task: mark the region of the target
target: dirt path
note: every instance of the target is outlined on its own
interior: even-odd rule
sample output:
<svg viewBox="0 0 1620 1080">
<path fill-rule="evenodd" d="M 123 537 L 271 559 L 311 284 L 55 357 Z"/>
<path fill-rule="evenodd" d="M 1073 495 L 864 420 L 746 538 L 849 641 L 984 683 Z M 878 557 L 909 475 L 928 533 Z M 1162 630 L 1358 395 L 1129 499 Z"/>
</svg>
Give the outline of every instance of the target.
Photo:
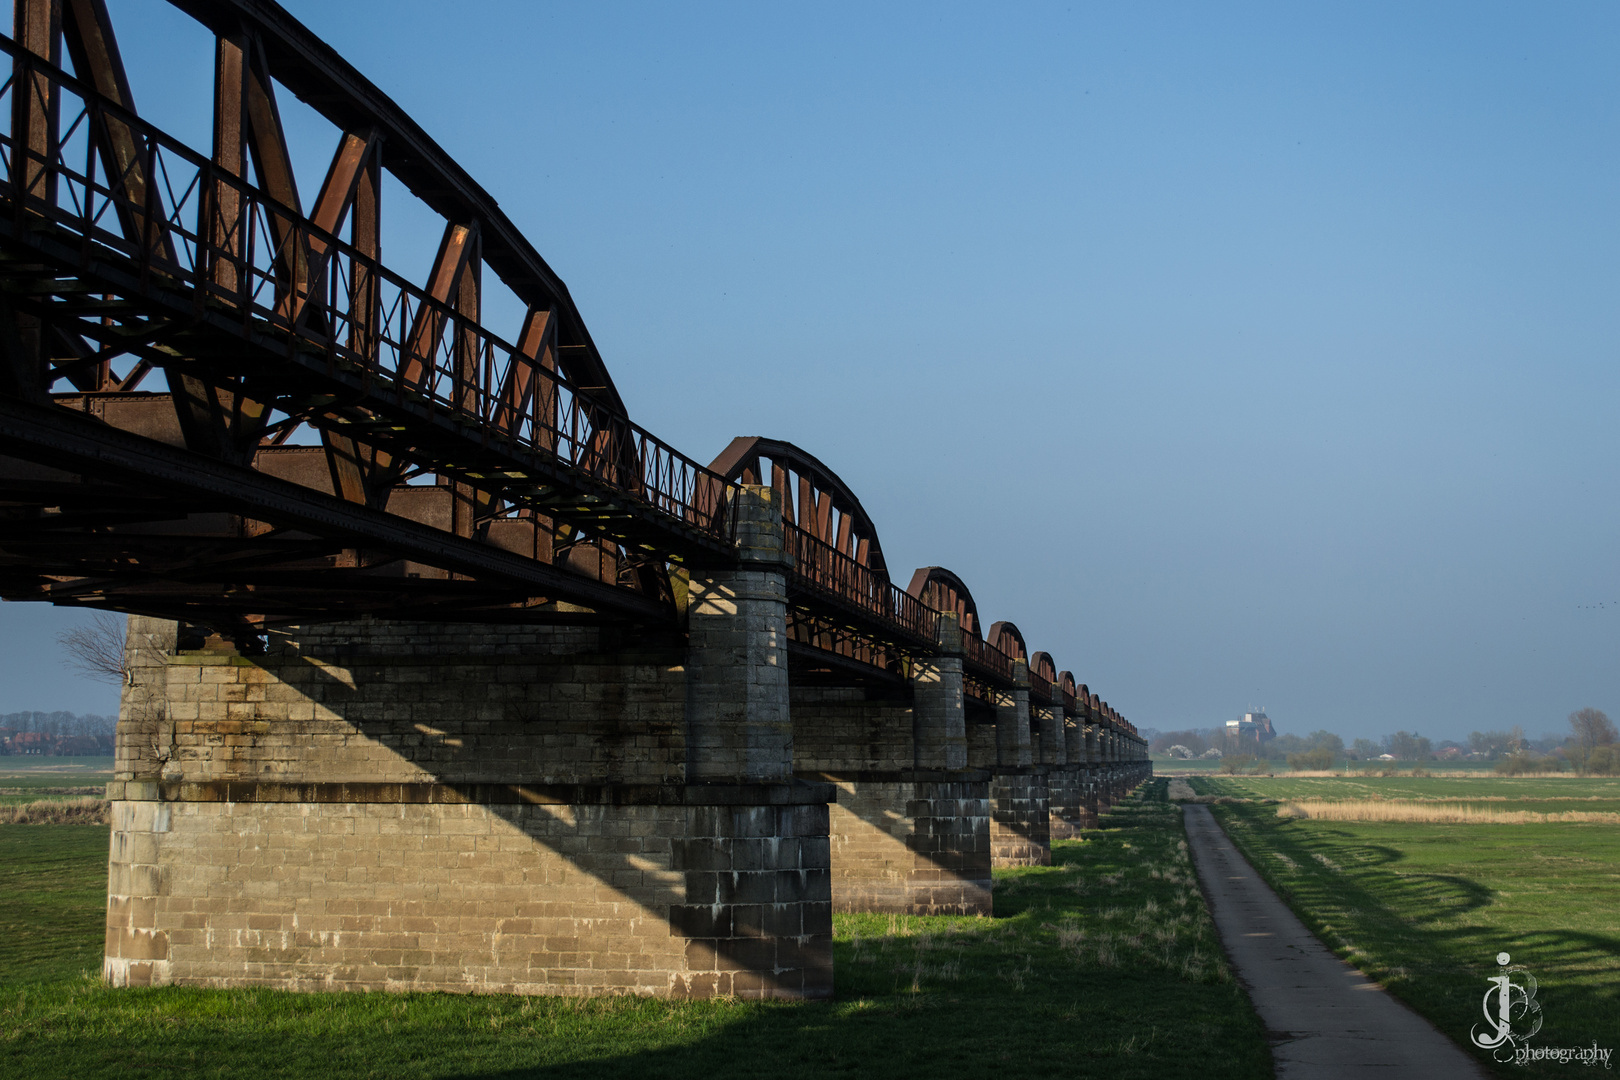
<svg viewBox="0 0 1620 1080">
<path fill-rule="evenodd" d="M 1269 1033 L 1279 1080 L 1335 1080 L 1370 1077 L 1392 1080 L 1485 1080 L 1485 1074 L 1470 1056 L 1357 970 L 1336 957 L 1312 935 L 1256 873 L 1219 826 L 1206 805 L 1185 805 L 1183 810 L 1194 864 L 1208 896 L 1220 938 Z"/>
</svg>

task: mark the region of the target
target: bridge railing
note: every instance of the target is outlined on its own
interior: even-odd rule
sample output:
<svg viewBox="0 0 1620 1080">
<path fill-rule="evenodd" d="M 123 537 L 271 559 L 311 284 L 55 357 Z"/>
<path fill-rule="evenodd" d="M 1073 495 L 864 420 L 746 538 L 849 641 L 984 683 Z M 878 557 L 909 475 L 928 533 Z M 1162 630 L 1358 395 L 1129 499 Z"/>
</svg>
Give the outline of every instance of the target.
<svg viewBox="0 0 1620 1080">
<path fill-rule="evenodd" d="M 1032 670 L 1028 674 L 1031 695 L 1049 703 L 1054 700 L 1054 684 L 1036 671 Z"/>
<path fill-rule="evenodd" d="M 11 58 L 12 74 L 0 88 L 0 186 L 18 229 L 37 228 L 41 218 L 77 239 L 82 261 L 110 262 L 145 286 L 190 291 L 198 307 L 239 316 L 245 331 L 277 339 L 291 358 L 322 360 L 328 369 L 362 377 L 368 389 L 367 407 L 405 406 L 478 443 L 516 456 L 539 455 L 679 523 L 723 541 L 730 537 L 728 483 L 562 377 L 540 352 L 526 353 L 328 231 L 1 35 L 0 52 Z M 522 488 L 509 473 L 492 479 L 496 491 Z"/>
<path fill-rule="evenodd" d="M 933 645 L 937 639 L 939 614 L 915 597 L 893 585 L 886 577 L 795 525 L 784 523 L 787 550 L 795 562 L 789 573 L 790 581 L 842 604 L 925 647 Z"/>
<path fill-rule="evenodd" d="M 977 635 L 963 634 L 964 668 L 971 673 L 987 676 L 1000 683 L 1010 683 L 1013 678 L 1013 659 Z"/>
</svg>

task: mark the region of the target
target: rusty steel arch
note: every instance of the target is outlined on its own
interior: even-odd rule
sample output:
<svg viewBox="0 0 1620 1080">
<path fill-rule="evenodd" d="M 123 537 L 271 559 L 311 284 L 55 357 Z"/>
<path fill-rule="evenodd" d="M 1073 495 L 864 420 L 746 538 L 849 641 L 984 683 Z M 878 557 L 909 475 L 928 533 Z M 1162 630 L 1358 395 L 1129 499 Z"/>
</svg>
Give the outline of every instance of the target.
<svg viewBox="0 0 1620 1080">
<path fill-rule="evenodd" d="M 177 0 L 215 34 L 212 150 L 197 152 L 142 119 L 103 0 L 16 0 L 16 37 L 0 39 L 13 76 L 1 91 L 12 123 L 4 138 L 0 324 L 11 339 L 0 372 L 0 445 L 35 471 L 5 477 L 7 502 L 57 510 L 10 539 L 0 586 L 5 595 L 203 621 L 241 637 L 288 619 L 386 612 L 401 617 L 506 618 L 558 612 L 556 599 L 644 622 L 675 621 L 665 563 L 728 553 L 725 483 L 633 424 L 566 288 L 484 191 L 391 100 L 282 9 L 266 0 Z M 438 253 L 425 285 L 392 273 L 379 252 L 383 170 L 392 173 L 444 219 Z M 338 146 L 306 212 L 277 105 L 278 88 L 293 92 L 339 128 Z M 508 340 L 481 323 L 485 267 L 529 308 Z M 178 521 L 224 510 L 236 522 L 217 535 L 128 524 Z M 140 389 L 153 370 L 164 372 L 167 392 Z M 288 443 L 298 431 L 315 433 L 318 447 Z M 407 596 L 389 577 L 414 579 Z"/>
<path fill-rule="evenodd" d="M 804 532 L 887 580 L 888 571 L 875 525 L 855 494 L 835 472 L 810 453 L 791 443 L 759 437 L 736 437 L 709 466 L 709 470 L 730 482 L 767 485 L 776 491 L 785 524 Z"/>
<path fill-rule="evenodd" d="M 475 232 L 480 257 L 531 311 L 528 323 L 536 312 L 548 312 L 555 319 L 554 337 L 555 365 L 587 396 L 621 416 L 628 414 L 607 368 L 565 284 L 483 188 L 397 104 L 332 48 L 276 4 L 259 0 L 169 0 L 175 6 L 211 30 L 221 42 L 235 42 L 251 66 L 261 62 L 265 73 L 345 133 L 334 168 L 344 168 L 344 150 L 355 150 L 348 133 L 363 133 L 368 151 L 379 143 L 387 150 L 379 164 L 445 220 L 448 229 L 460 224 Z M 296 208 L 296 198 L 281 200 Z M 275 169 L 290 170 L 290 162 Z"/>
<path fill-rule="evenodd" d="M 779 491 L 788 546 L 785 574 L 796 641 L 851 678 L 903 678 L 910 657 L 938 650 L 938 612 L 958 614 L 970 689 L 1008 691 L 1026 647 L 1010 623 L 985 629 L 966 584 L 943 567 L 920 569 L 904 591 L 893 583 L 874 522 L 850 487 L 817 457 L 784 440 L 738 438 L 707 468 L 635 425 L 566 286 L 484 189 L 381 90 L 272 0 L 170 0 L 213 34 L 213 137 L 207 150 L 192 148 L 141 117 L 104 0 L 15 0 L 16 34 L 0 41 L 12 78 L 0 88 L 0 144 L 0 503 L 5 504 L 0 596 L 147 614 L 204 624 L 245 642 L 280 624 L 372 614 L 388 618 L 620 622 L 680 631 L 678 576 L 689 567 L 734 564 L 736 485 L 758 481 Z M 396 178 L 438 216 L 437 253 L 424 282 L 395 273 L 380 251 L 384 173 Z M 298 174 L 277 104 L 291 93 L 338 129 L 325 173 Z M 486 323 L 486 291 L 497 280 L 519 300 L 524 314 L 502 334 Z M 157 371 L 168 389 L 142 388 Z"/>
<path fill-rule="evenodd" d="M 814 678 L 835 677 L 827 665 L 842 666 L 845 674 L 869 681 L 873 674 L 851 669 L 851 663 L 878 670 L 895 680 L 902 678 L 908 656 L 917 651 L 931 651 L 937 643 L 937 610 L 893 586 L 874 523 L 848 484 L 818 458 L 792 443 L 760 437 L 736 437 L 709 466 L 709 471 L 726 484 L 765 485 L 773 489 L 781 512 L 786 550 L 790 558 L 786 576 L 788 589 L 790 655 L 803 675 Z"/>
<path fill-rule="evenodd" d="M 991 703 L 996 690 L 1009 690 L 1015 685 L 1014 657 L 996 646 L 993 627 L 991 639 L 985 637 L 975 601 L 966 583 L 955 573 L 943 567 L 931 566 L 915 570 L 907 592 L 938 611 L 955 611 L 962 627 L 962 638 L 965 693 L 983 703 Z"/>
<path fill-rule="evenodd" d="M 1028 662 L 1028 673 L 1032 698 L 1048 704 L 1061 704 L 1061 696 L 1057 687 L 1057 669 L 1050 655 L 1042 650 L 1030 656 Z"/>
<path fill-rule="evenodd" d="M 1012 659 L 1028 661 L 1029 656 L 1023 635 L 1014 623 L 1003 620 L 992 624 L 986 636 L 991 644 Z"/>
<path fill-rule="evenodd" d="M 937 611 L 956 613 L 964 635 L 982 639 L 983 635 L 975 602 L 969 589 L 959 576 L 943 567 L 932 566 L 916 569 L 906 591 Z"/>
</svg>

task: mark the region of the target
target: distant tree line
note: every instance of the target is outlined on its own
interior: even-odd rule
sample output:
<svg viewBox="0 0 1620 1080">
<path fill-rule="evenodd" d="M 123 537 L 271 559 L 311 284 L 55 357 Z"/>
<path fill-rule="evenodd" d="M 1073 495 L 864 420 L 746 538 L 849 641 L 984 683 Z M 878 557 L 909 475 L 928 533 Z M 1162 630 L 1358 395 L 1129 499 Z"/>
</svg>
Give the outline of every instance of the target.
<svg viewBox="0 0 1620 1080">
<path fill-rule="evenodd" d="M 0 714 L 0 755 L 85 756 L 104 756 L 113 754 L 117 717 L 94 714 L 77 714 L 65 711 L 29 711 Z"/>
<path fill-rule="evenodd" d="M 1508 773 L 1572 769 L 1585 773 L 1620 774 L 1620 737 L 1613 722 L 1600 710 L 1588 707 L 1569 715 L 1570 736 L 1549 735 L 1530 741 L 1518 726 L 1506 731 L 1472 732 L 1466 743 L 1443 739 L 1438 744 L 1416 732 L 1397 731 L 1377 740 L 1356 737 L 1348 746 L 1340 736 L 1323 729 L 1303 736 L 1285 732 L 1257 747 L 1267 760 L 1286 761 L 1294 770 L 1325 770 L 1347 761 L 1389 759 L 1410 762 L 1469 760 L 1495 763 L 1498 771 Z M 1240 741 L 1223 726 L 1162 732 L 1151 728 L 1143 731 L 1153 753 L 1189 758 L 1224 758 L 1237 756 L 1253 760 L 1257 746 L 1252 738 Z"/>
</svg>

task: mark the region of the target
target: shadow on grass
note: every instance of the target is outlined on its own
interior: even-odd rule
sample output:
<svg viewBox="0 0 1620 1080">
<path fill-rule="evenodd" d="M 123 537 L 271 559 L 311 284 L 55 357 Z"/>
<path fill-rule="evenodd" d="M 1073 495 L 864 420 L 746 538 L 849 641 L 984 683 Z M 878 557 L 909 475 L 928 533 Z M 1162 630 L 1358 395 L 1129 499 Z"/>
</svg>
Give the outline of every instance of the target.
<svg viewBox="0 0 1620 1080">
<path fill-rule="evenodd" d="M 1499 952 L 1506 951 L 1540 980 L 1544 1026 L 1536 1042 L 1542 1046 L 1611 1045 L 1615 1040 L 1614 1016 L 1620 1015 L 1620 938 L 1546 923 L 1580 916 L 1550 908 L 1535 912 L 1534 927 L 1504 925 L 1489 916 L 1504 892 L 1473 875 L 1422 869 L 1436 854 L 1425 850 L 1423 857 L 1386 843 L 1368 842 L 1366 832 L 1275 818 L 1266 807 L 1226 805 L 1216 809 L 1231 836 L 1258 871 L 1321 940 L 1429 1018 L 1444 1033 L 1466 1048 L 1471 1027 L 1482 1020 L 1482 1006 Z M 1493 841 L 1476 826 L 1449 826 L 1464 831 L 1458 843 L 1471 843 L 1470 855 Z M 1525 1076 L 1526 1068 L 1486 1063 L 1508 1075 Z M 1599 905 L 1603 883 L 1587 883 Z M 1431 844 L 1436 834 L 1405 826 Z M 1505 846 L 1498 857 L 1512 866 L 1512 848 Z M 1575 884 L 1566 880 L 1554 884 L 1567 892 Z M 1541 1066 L 1531 1064 L 1529 1075 L 1541 1075 Z M 1521 841 L 1530 846 L 1531 834 L 1521 833 Z"/>
<path fill-rule="evenodd" d="M 111 991 L 87 980 L 31 989 L 0 986 L 0 1076 L 266 1077 L 324 1075 L 515 1080 L 519 1078 L 710 1077 L 768 1073 L 796 1077 L 1107 1077 L 1112 1080 L 1190 1075 L 1238 1080 L 1271 1075 L 1264 1032 L 1238 985 L 1227 974 L 1183 852 L 1180 819 L 1159 799 L 1127 802 L 1082 840 L 1055 844 L 1055 865 L 997 872 L 997 918 L 848 915 L 837 919 L 837 1001 L 806 1003 L 480 997 L 439 994 L 298 994 L 264 990 L 220 991 L 187 988 Z"/>
</svg>

